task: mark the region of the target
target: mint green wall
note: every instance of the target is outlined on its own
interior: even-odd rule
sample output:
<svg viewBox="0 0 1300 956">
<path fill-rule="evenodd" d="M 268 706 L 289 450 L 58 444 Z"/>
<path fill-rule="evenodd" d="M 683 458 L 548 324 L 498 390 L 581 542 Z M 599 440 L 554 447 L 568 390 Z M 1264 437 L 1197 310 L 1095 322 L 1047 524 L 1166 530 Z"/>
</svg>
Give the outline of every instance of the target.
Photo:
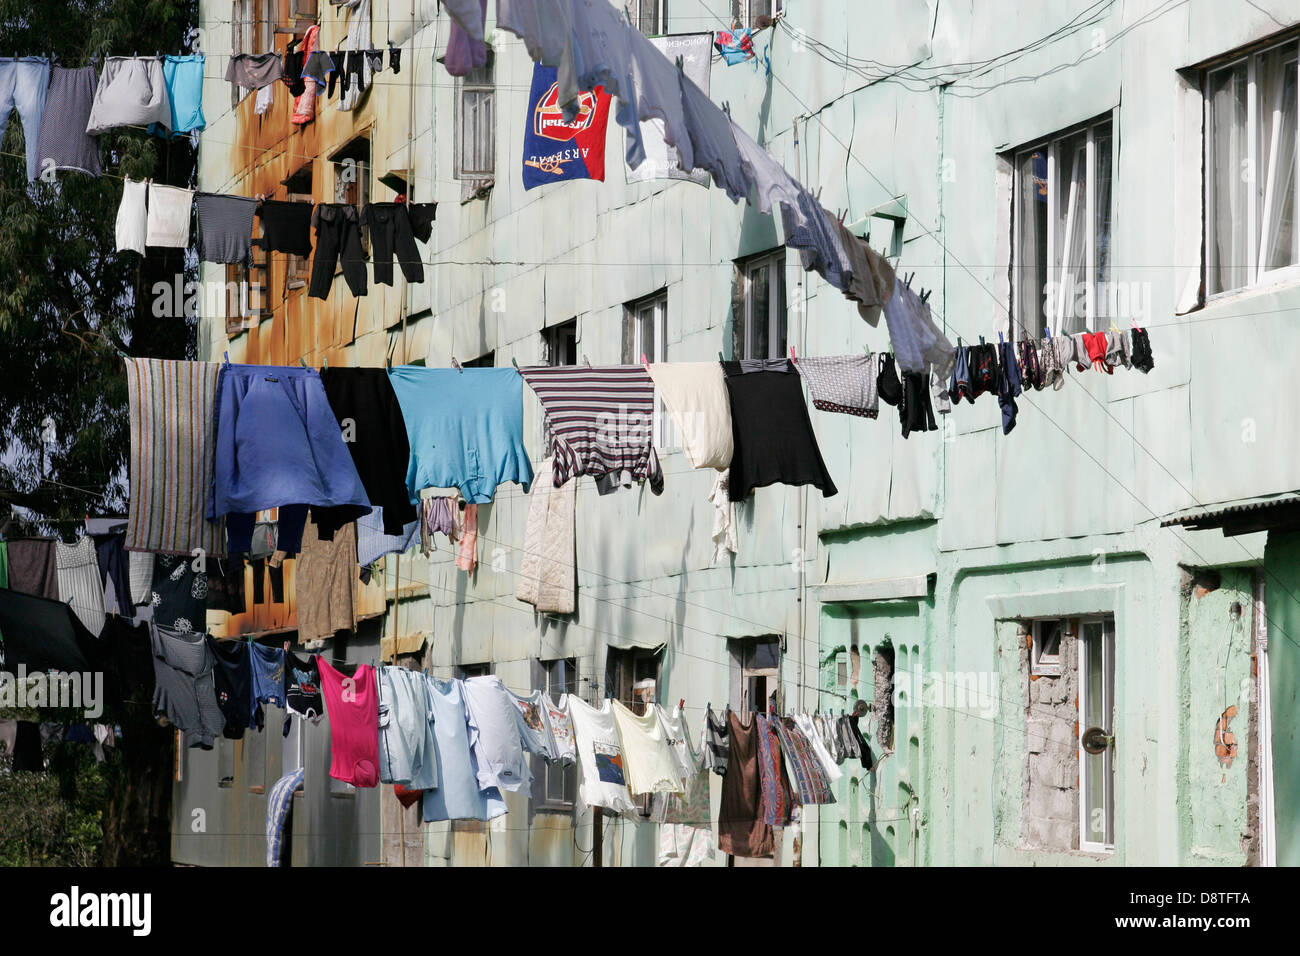
<svg viewBox="0 0 1300 956">
<path fill-rule="evenodd" d="M 1277 865 L 1282 866 L 1300 866 L 1300 596 L 1300 533 L 1270 534 L 1265 563 L 1265 598 L 1268 619 L 1270 688 L 1273 722 L 1275 809 L 1277 824 Z"/>
</svg>

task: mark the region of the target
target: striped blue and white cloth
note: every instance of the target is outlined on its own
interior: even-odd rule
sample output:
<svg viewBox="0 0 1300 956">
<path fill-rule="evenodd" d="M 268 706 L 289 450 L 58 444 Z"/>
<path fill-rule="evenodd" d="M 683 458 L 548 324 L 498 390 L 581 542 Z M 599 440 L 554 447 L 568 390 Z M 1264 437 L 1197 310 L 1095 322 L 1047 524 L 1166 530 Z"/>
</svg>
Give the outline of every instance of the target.
<svg viewBox="0 0 1300 956">
<path fill-rule="evenodd" d="M 280 858 L 283 845 L 284 828 L 295 790 L 302 784 L 305 774 L 305 768 L 299 768 L 276 781 L 272 786 L 267 799 L 267 808 L 266 831 L 267 845 L 266 866 L 277 867 L 282 865 Z"/>
</svg>

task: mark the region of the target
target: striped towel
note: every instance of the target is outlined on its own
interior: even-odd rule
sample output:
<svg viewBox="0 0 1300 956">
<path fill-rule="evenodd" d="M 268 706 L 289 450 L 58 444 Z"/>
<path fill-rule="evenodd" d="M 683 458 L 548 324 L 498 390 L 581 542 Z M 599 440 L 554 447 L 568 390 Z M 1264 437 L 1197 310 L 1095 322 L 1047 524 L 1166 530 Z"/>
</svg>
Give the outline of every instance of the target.
<svg viewBox="0 0 1300 956">
<path fill-rule="evenodd" d="M 215 363 L 132 358 L 126 359 L 130 428 L 130 500 L 125 544 L 128 549 L 187 555 L 201 548 L 210 556 L 224 556 L 226 539 L 224 521 L 208 522 L 204 516 L 213 477 L 215 441 L 213 419 L 219 365 Z"/>
<path fill-rule="evenodd" d="M 267 843 L 266 866 L 277 867 L 282 865 L 281 854 L 283 845 L 284 829 L 294 793 L 302 783 L 305 776 L 305 768 L 300 768 L 280 778 L 273 784 L 267 798 L 266 838 Z"/>
<path fill-rule="evenodd" d="M 542 404 L 553 439 L 553 482 L 557 488 L 574 476 L 588 475 L 594 478 L 626 472 L 634 479 L 648 479 L 655 495 L 663 492 L 664 479 L 652 441 L 655 398 L 654 383 L 642 365 L 527 367 L 520 372 Z"/>
</svg>

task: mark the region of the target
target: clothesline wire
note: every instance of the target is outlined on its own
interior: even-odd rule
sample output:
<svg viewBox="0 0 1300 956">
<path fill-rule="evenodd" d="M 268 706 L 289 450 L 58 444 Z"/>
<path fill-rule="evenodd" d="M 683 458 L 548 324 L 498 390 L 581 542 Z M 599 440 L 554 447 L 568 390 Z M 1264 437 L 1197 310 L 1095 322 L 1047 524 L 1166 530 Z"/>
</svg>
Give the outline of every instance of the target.
<svg viewBox="0 0 1300 956">
<path fill-rule="evenodd" d="M 825 135 L 834 142 L 889 195 L 898 195 L 887 189 L 886 185 L 829 126 L 819 111 L 815 111 L 787 84 L 773 71 L 772 78 L 805 112 L 805 119 L 814 119 Z M 1139 498 L 1135 492 L 1122 482 L 1094 455 L 1050 415 L 1046 413 L 1035 399 L 1025 392 L 1025 400 L 1033 407 L 1072 444 L 1081 451 L 1140 506 L 1158 520 L 1159 514 Z M 1084 394 L 1139 448 L 1198 506 L 1204 506 L 1200 499 L 1122 423 L 1110 411 L 1106 403 L 1094 397 L 1089 389 L 1083 389 Z M 996 309 L 1005 314 L 1009 324 L 1013 320 L 1009 311 L 974 271 L 955 255 L 939 235 L 920 218 L 910 219 L 944 252 L 945 262 L 949 257 L 993 300 Z M 1273 571 L 1261 564 L 1262 572 L 1294 600 L 1300 600 Z M 1211 566 L 1209 561 L 1181 534 L 1171 527 L 1179 541 L 1200 560 Z M 1274 628 L 1295 646 L 1300 647 L 1300 642 L 1269 618 L 1270 629 Z M 1251 556 L 1248 547 L 1238 539 L 1234 539 L 1245 554 Z M 946 329 L 952 327 L 941 314 Z M 705 0 L 696 0 L 703 6 Z M 1177 0 L 1176 5 L 1187 1 Z"/>
</svg>

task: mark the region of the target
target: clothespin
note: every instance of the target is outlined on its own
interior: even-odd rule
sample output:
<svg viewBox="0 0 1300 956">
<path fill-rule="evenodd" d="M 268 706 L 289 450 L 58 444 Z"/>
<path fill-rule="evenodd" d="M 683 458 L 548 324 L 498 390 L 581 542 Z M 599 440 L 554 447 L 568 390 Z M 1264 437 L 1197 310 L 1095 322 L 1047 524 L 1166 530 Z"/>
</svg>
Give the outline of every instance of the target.
<svg viewBox="0 0 1300 956">
<path fill-rule="evenodd" d="M 985 339 L 983 335 L 980 335 L 979 338 L 980 344 L 981 346 L 985 345 Z"/>
<path fill-rule="evenodd" d="M 1112 319 L 1110 323 L 1110 331 L 1117 333 L 1118 335 L 1121 331 L 1116 322 Z"/>
<path fill-rule="evenodd" d="M 685 707 L 685 699 L 681 698 L 678 705 L 679 711 L 684 711 Z"/>
<path fill-rule="evenodd" d="M 451 359 L 452 367 L 458 371 L 463 373 L 463 368 L 453 354 Z"/>
<path fill-rule="evenodd" d="M 1045 325 L 1044 328 L 1045 335 L 1049 342 L 1052 338 L 1050 326 Z"/>
<path fill-rule="evenodd" d="M 725 361 L 722 351 L 718 351 L 718 361 L 721 363 Z"/>
<path fill-rule="evenodd" d="M 223 353 L 223 355 L 225 364 L 229 365 L 229 358 L 228 351 L 227 351 Z"/>
<path fill-rule="evenodd" d="M 789 352 L 791 361 L 797 361 L 796 351 L 795 346 L 791 345 L 789 348 Z"/>
<path fill-rule="evenodd" d="M 648 365 L 649 365 L 646 354 L 643 351 L 641 354 L 641 363 L 644 367 L 648 369 Z"/>
<path fill-rule="evenodd" d="M 999 340 L 999 344 L 1001 345 L 1005 344 L 1003 332 L 999 330 L 998 336 Z"/>
<path fill-rule="evenodd" d="M 587 355 L 584 352 L 583 359 L 584 365 L 589 368 L 591 368 L 591 364 Z"/>
<path fill-rule="evenodd" d="M 299 361 L 300 361 L 300 365 L 304 368 L 309 368 L 309 367 L 304 358 L 300 358 Z"/>
<path fill-rule="evenodd" d="M 520 370 L 517 360 L 513 355 L 511 359 L 512 364 L 516 371 Z M 390 43 L 391 46 L 391 40 Z"/>
</svg>

